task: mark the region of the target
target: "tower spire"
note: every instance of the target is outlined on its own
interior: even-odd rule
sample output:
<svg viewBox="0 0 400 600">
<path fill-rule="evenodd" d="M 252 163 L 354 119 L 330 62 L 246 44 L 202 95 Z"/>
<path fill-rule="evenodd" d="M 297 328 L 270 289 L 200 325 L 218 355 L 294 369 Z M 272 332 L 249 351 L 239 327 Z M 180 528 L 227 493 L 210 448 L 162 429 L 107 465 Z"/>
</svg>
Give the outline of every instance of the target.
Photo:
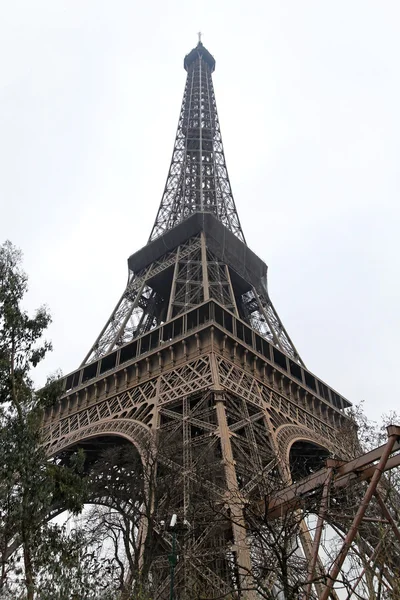
<svg viewBox="0 0 400 600">
<path fill-rule="evenodd" d="M 198 45 L 184 58 L 184 67 L 187 72 L 187 77 L 172 157 L 165 187 L 155 222 L 149 240 L 154 240 L 183 221 L 194 213 L 211 213 L 244 243 L 245 241 L 235 204 L 227 171 L 212 79 L 212 74 L 215 69 L 215 59 L 201 42 L 201 32 L 198 32 L 199 40 Z"/>
</svg>

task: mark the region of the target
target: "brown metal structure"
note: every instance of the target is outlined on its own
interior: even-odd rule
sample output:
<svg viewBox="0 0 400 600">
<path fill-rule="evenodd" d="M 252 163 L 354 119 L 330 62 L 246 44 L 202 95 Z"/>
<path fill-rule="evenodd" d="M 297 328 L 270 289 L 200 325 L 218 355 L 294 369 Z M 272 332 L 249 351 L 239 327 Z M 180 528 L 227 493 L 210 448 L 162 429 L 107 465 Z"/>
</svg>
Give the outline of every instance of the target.
<svg viewBox="0 0 400 600">
<path fill-rule="evenodd" d="M 321 592 L 318 596 L 319 600 L 328 600 L 348 553 L 360 530 L 362 523 L 376 523 L 387 526 L 380 533 L 380 540 L 371 550 L 368 563 L 377 560 L 383 542 L 391 532 L 396 543 L 400 544 L 400 531 L 395 517 L 383 498 L 378 487 L 384 472 L 400 467 L 400 426 L 391 426 L 387 427 L 388 439 L 385 444 L 349 462 L 331 459 L 327 460 L 326 467 L 304 479 L 272 494 L 263 508 L 269 521 L 281 517 L 289 512 L 299 509 L 303 511 L 314 494 L 322 490 L 320 504 L 316 511 L 318 515 L 311 558 L 309 562 L 307 583 L 302 600 L 310 598 L 314 581 L 322 530 L 324 522 L 342 522 L 349 518 L 351 524 L 346 527 L 342 545 L 336 555 L 329 571 L 323 574 L 324 585 Z M 360 496 L 359 506 L 353 515 L 333 514 L 328 507 L 328 498 L 337 498 L 339 489 L 351 487 L 355 489 L 356 484 L 367 483 Z M 392 563 L 386 571 L 387 587 L 392 593 L 391 598 L 398 598 L 400 590 L 397 580 L 399 571 L 398 546 L 391 548 L 387 562 Z M 359 575 L 347 598 L 352 596 L 365 573 L 365 567 Z M 366 516 L 367 511 L 374 507 L 373 499 L 380 515 Z M 373 538 L 367 535 L 365 541 L 368 545 Z"/>
<path fill-rule="evenodd" d="M 174 593 L 176 599 L 201 598 L 258 598 L 257 585 L 249 585 L 255 554 L 246 524 L 246 505 L 259 503 L 265 492 L 266 481 L 289 483 L 291 475 L 290 457 L 300 447 L 311 455 L 301 466 L 300 477 L 320 467 L 329 453 L 343 453 L 337 442 L 337 433 L 348 421 L 345 412 L 350 403 L 306 368 L 272 304 L 267 289 L 267 266 L 246 245 L 234 202 L 226 167 L 212 79 L 216 61 L 200 42 L 184 59 L 187 79 L 170 169 L 158 214 L 147 245 L 128 259 L 129 282 L 112 314 L 78 370 L 63 379 L 63 395 L 44 416 L 43 435 L 50 455 L 56 456 L 90 441 L 92 449 L 104 439 L 129 439 L 146 462 L 149 448 L 157 448 L 157 484 L 168 470 L 174 474 L 174 492 L 164 510 L 164 497 L 159 501 L 155 520 L 168 518 L 167 511 L 176 513 L 189 531 L 180 541 Z M 152 572 L 153 598 L 162 600 L 169 597 L 169 567 L 160 532 L 160 552 L 155 558 Z M 313 540 L 304 527 L 302 537 L 305 555 L 310 557 L 305 597 L 321 592 L 321 598 L 328 598 L 329 588 L 312 582 L 317 565 L 318 532 Z M 272 519 L 288 507 L 300 511 L 298 484 L 285 490 L 285 502 L 271 498 L 268 509 Z M 345 466 L 315 476 L 318 486 L 336 486 L 357 471 Z M 327 492 L 322 497 L 319 531 L 326 514 Z M 376 489 L 378 468 L 372 475 L 372 494 Z M 331 570 L 334 576 L 343 556 Z"/>
</svg>

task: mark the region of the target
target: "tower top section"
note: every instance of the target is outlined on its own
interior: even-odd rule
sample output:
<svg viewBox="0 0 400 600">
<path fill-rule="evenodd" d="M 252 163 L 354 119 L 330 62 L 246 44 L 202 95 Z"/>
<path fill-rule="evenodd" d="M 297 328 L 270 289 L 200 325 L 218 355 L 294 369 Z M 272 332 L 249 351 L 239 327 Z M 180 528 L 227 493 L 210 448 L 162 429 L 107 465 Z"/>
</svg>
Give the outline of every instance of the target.
<svg viewBox="0 0 400 600">
<path fill-rule="evenodd" d="M 215 69 L 215 59 L 203 45 L 199 33 L 199 42 L 184 59 L 184 67 L 187 72 L 187 76 L 172 158 L 166 183 L 157 216 L 149 240 L 151 242 L 187 219 L 195 213 L 212 213 L 216 219 L 243 242 L 245 242 L 234 201 L 226 165 L 212 79 L 212 74 Z"/>
<path fill-rule="evenodd" d="M 187 72 L 196 60 L 201 59 L 210 66 L 211 74 L 215 69 L 215 59 L 210 53 L 204 46 L 201 41 L 200 39 L 197 45 L 189 54 L 185 56 L 184 63 L 184 67 Z M 199 39 L 201 35 L 199 34 Z"/>
</svg>

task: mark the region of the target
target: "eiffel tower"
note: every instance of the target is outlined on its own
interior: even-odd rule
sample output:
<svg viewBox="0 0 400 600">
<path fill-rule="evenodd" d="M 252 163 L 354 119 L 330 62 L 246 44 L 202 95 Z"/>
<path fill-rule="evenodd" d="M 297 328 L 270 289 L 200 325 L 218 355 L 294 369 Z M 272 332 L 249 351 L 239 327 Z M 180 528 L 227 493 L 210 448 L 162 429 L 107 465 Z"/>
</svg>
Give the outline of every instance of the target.
<svg viewBox="0 0 400 600">
<path fill-rule="evenodd" d="M 213 84 L 214 58 L 200 41 L 183 60 L 187 76 L 170 167 L 157 216 L 146 246 L 128 257 L 129 279 L 120 299 L 79 368 L 63 379 L 63 395 L 46 413 L 42 432 L 50 455 L 57 456 L 70 449 L 82 446 L 98 452 L 103 440 L 115 445 L 121 437 L 133 444 L 145 462 L 149 446 L 160 445 L 156 484 L 170 468 L 174 473 L 174 496 L 165 515 L 159 502 L 160 523 L 174 513 L 191 531 L 180 544 L 180 559 L 175 570 L 175 599 L 194 598 L 189 590 L 207 588 L 208 597 L 220 598 L 231 590 L 239 590 L 253 560 L 251 544 L 243 531 L 243 506 L 232 498 L 252 499 L 267 476 L 293 478 L 296 467 L 303 477 L 336 447 L 336 433 L 347 421 L 345 410 L 351 403 L 307 369 L 271 301 L 267 285 L 267 266 L 247 245 L 238 216 L 227 171 Z M 169 575 L 168 550 L 162 550 L 153 565 L 154 598 L 169 598 Z M 212 519 L 209 497 L 219 498 L 220 514 L 231 518 Z M 164 541 L 171 535 L 158 532 L 160 549 Z M 253 592 L 242 592 L 241 598 L 255 598 Z M 307 455 L 307 464 L 298 465 L 298 459 Z"/>
</svg>

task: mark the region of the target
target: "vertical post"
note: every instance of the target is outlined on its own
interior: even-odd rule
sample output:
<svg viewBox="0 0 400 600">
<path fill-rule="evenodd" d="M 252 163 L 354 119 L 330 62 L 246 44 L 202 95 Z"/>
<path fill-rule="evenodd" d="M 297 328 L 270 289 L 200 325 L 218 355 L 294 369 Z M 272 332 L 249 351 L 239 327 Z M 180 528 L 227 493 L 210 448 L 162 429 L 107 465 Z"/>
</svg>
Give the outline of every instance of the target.
<svg viewBox="0 0 400 600">
<path fill-rule="evenodd" d="M 191 456 L 190 437 L 189 406 L 189 401 L 187 397 L 185 397 L 182 402 L 183 414 L 183 518 L 187 520 L 187 515 L 190 503 L 189 473 L 191 472 L 192 464 Z"/>
<path fill-rule="evenodd" d="M 314 539 L 311 559 L 309 563 L 308 569 L 307 586 L 303 596 L 303 600 L 308 600 L 310 596 L 312 587 L 312 583 L 318 558 L 318 553 L 322 534 L 323 526 L 326 514 L 329 495 L 329 489 L 333 474 L 333 468 L 330 466 L 323 488 L 320 511 L 319 511 L 316 529 Z"/>
<path fill-rule="evenodd" d="M 200 211 L 204 213 L 204 204 L 203 181 L 203 157 L 202 134 L 202 111 L 201 107 L 204 100 L 203 96 L 202 81 L 202 61 L 200 58 L 199 63 L 199 105 L 200 103 L 198 120 L 199 134 L 199 155 L 198 159 L 199 177 Z"/>
<path fill-rule="evenodd" d="M 397 428 L 393 426 L 387 428 L 389 437 L 378 464 L 375 468 L 375 470 L 363 499 L 346 536 L 344 542 L 329 574 L 327 584 L 320 600 L 327 600 L 333 587 L 335 581 L 340 572 L 340 570 L 357 533 L 359 526 L 363 518 L 374 493 L 381 478 L 384 468 L 391 453 L 398 436 L 396 432 Z"/>
<path fill-rule="evenodd" d="M 154 443 L 150 443 L 140 452 L 143 467 L 144 485 L 144 511 L 140 516 L 138 530 L 139 560 L 139 571 L 141 574 L 146 557 L 147 540 L 149 533 L 149 525 L 154 514 L 155 505 L 156 474 L 157 470 L 156 449 Z"/>
<path fill-rule="evenodd" d="M 239 315 L 238 311 L 234 292 L 233 288 L 229 271 L 229 267 L 225 264 L 225 270 L 228 283 L 231 297 L 234 311 L 233 309 L 234 314 L 237 316 Z"/>
<path fill-rule="evenodd" d="M 203 291 L 204 301 L 208 301 L 210 296 L 209 291 L 208 266 L 207 261 L 207 250 L 206 245 L 205 234 L 203 230 L 200 235 L 201 235 L 201 253 L 202 271 Z"/>
<path fill-rule="evenodd" d="M 237 480 L 236 471 L 231 442 L 231 432 L 229 428 L 226 412 L 225 404 L 226 400 L 224 391 L 220 383 L 218 367 L 214 353 L 212 353 L 210 363 L 212 373 L 213 387 L 218 428 L 216 433 L 220 438 L 222 458 L 224 467 L 227 492 L 227 504 L 230 510 L 232 532 L 236 551 L 240 583 L 248 583 L 247 588 L 242 595 L 243 600 L 256 600 L 256 592 L 252 589 L 251 564 L 250 552 L 246 537 L 246 531 L 243 510 L 243 500 L 241 496 Z"/>
<path fill-rule="evenodd" d="M 180 245 L 176 252 L 176 257 L 173 276 L 171 289 L 170 294 L 169 304 L 167 314 L 166 321 L 168 321 L 172 318 L 173 304 L 175 299 L 176 287 L 177 280 L 179 269 L 180 249 Z"/>
<path fill-rule="evenodd" d="M 234 540 L 236 548 L 239 572 L 241 583 L 246 582 L 251 582 L 251 562 L 249 549 L 247 545 L 245 526 L 242 507 L 242 501 L 238 486 L 235 466 L 230 439 L 230 433 L 227 420 L 225 408 L 225 398 L 223 392 L 217 391 L 215 394 L 215 400 L 218 425 L 227 487 L 228 491 L 227 504 L 229 505 L 232 522 L 232 528 Z M 254 593 L 250 590 L 244 593 L 243 598 L 250 599 L 254 598 Z"/>
<path fill-rule="evenodd" d="M 311 564 L 313 552 L 312 550 L 313 546 L 313 540 L 311 536 L 310 532 L 304 519 L 300 523 L 300 539 L 303 550 L 309 565 Z M 322 581 L 319 581 L 319 577 L 314 581 L 314 585 L 316 592 L 316 597 L 319 599 L 322 594 L 324 590 L 324 585 Z M 325 568 L 318 554 L 316 567 L 318 567 L 318 572 L 322 580 L 322 576 L 326 577 Z M 332 600 L 339 600 L 335 590 L 331 590 L 331 596 Z"/>
<path fill-rule="evenodd" d="M 174 528 L 172 534 L 172 548 L 171 553 L 168 558 L 170 563 L 170 600 L 174 600 L 174 579 L 175 567 L 177 562 L 176 549 L 176 532 Z"/>
</svg>

